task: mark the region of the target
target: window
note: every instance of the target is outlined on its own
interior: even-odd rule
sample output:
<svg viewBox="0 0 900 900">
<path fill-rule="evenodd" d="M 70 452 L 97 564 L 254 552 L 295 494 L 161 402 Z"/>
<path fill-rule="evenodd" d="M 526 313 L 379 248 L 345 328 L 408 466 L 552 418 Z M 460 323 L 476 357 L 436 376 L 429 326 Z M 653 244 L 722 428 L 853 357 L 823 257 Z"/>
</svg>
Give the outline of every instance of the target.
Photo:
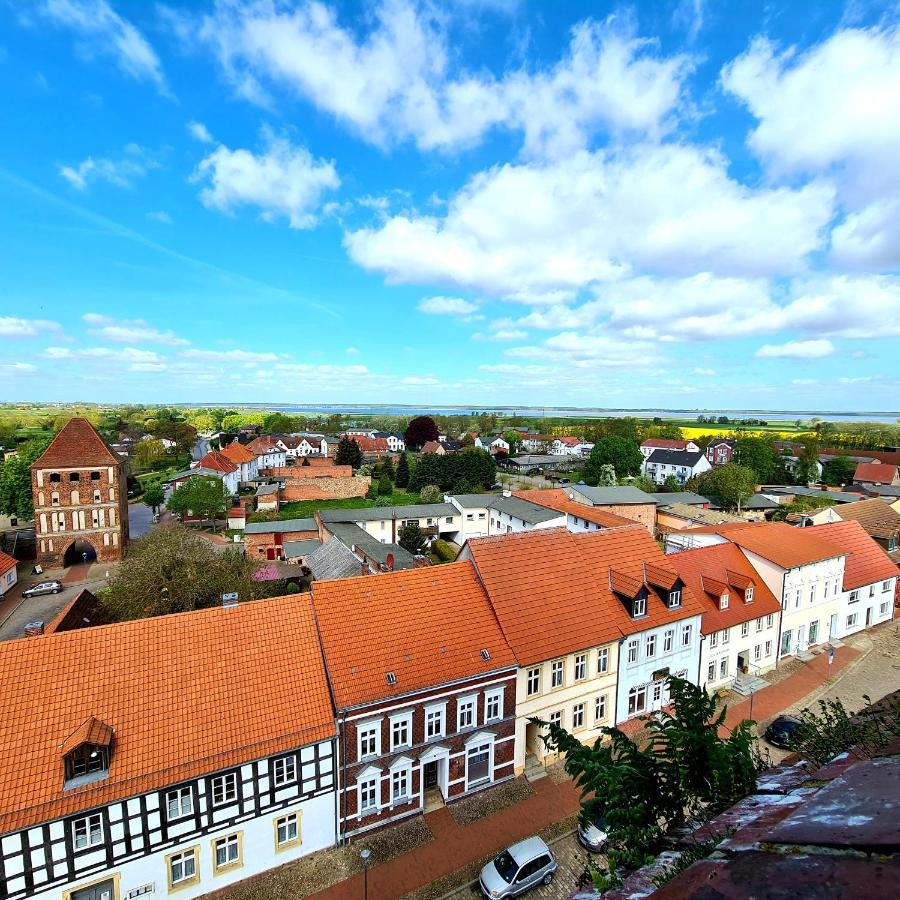
<svg viewBox="0 0 900 900">
<path fill-rule="evenodd" d="M 707 681 L 712 682 L 715 680 L 716 668 L 715 662 L 710 662 L 708 666 L 708 674 Z"/>
<path fill-rule="evenodd" d="M 472 728 L 475 724 L 475 716 L 476 702 L 475 698 L 467 698 L 459 700 L 458 705 L 458 717 L 457 730 L 463 730 L 468 728 Z"/>
<path fill-rule="evenodd" d="M 561 727 L 562 723 L 562 711 L 555 711 L 550 713 L 548 720 L 550 724 L 556 725 Z"/>
<path fill-rule="evenodd" d="M 168 820 L 171 821 L 184 817 L 192 813 L 192 792 L 190 787 L 186 786 L 169 791 L 166 796 L 167 816 Z"/>
<path fill-rule="evenodd" d="M 628 663 L 633 663 L 637 661 L 638 653 L 638 641 L 634 639 L 628 642 L 627 652 L 628 654 L 627 659 Z"/>
<path fill-rule="evenodd" d="M 673 643 L 673 630 L 668 630 L 664 632 L 663 651 L 664 653 L 668 653 L 672 651 Z"/>
<path fill-rule="evenodd" d="M 237 796 L 237 774 L 233 772 L 221 776 L 217 776 L 212 779 L 212 789 L 213 805 L 218 806 L 228 802 L 233 802 Z"/>
<path fill-rule="evenodd" d="M 647 690 L 646 686 L 634 687 L 630 689 L 628 697 L 628 715 L 632 715 L 644 712 L 647 706 Z"/>
<path fill-rule="evenodd" d="M 749 603 L 753 601 L 754 589 L 752 585 L 745 588 L 745 602 Z"/>
<path fill-rule="evenodd" d="M 729 673 L 729 659 L 727 656 L 721 658 L 719 666 L 719 676 L 721 680 L 727 677 Z"/>
<path fill-rule="evenodd" d="M 882 592 L 888 592 L 891 588 L 891 579 L 883 581 L 881 586 Z"/>
<path fill-rule="evenodd" d="M 526 690 L 527 696 L 534 696 L 540 692 L 541 670 L 539 667 L 528 669 L 527 676 L 527 683 Z"/>
<path fill-rule="evenodd" d="M 401 768 L 392 772 L 391 777 L 391 797 L 392 803 L 403 801 L 409 797 L 409 770 L 406 768 Z"/>
<path fill-rule="evenodd" d="M 607 694 L 599 695 L 595 700 L 595 722 L 599 722 L 606 719 L 607 715 Z"/>
<path fill-rule="evenodd" d="M 575 704 L 572 709 L 572 730 L 578 730 L 584 728 L 584 714 L 585 710 L 583 701 L 582 703 Z"/>
<path fill-rule="evenodd" d="M 500 720 L 503 716 L 502 708 L 503 694 L 503 690 L 497 690 L 489 692 L 485 695 L 485 723 Z"/>
<path fill-rule="evenodd" d="M 852 590 L 850 594 L 848 602 L 849 604 L 855 603 L 859 601 L 859 590 Z"/>
<path fill-rule="evenodd" d="M 710 646 L 713 650 L 718 646 L 719 640 L 719 632 L 713 632 L 710 636 Z"/>
<path fill-rule="evenodd" d="M 722 630 L 721 635 L 721 641 L 724 646 L 730 642 L 730 629 L 726 629 Z"/>
<path fill-rule="evenodd" d="M 883 616 L 887 615 L 889 608 L 889 602 L 882 602 L 879 607 L 879 615 Z"/>
<path fill-rule="evenodd" d="M 278 786 L 290 783 L 296 780 L 296 758 L 293 756 L 286 756 L 275 759 L 273 768 L 274 784 Z"/>
<path fill-rule="evenodd" d="M 603 648 L 598 650 L 597 661 L 597 674 L 604 674 L 608 672 L 609 666 L 609 652 L 608 648 Z"/>
<path fill-rule="evenodd" d="M 646 615 L 646 597 L 640 596 L 633 599 L 633 609 L 632 614 L 634 618 L 640 617 Z"/>
<path fill-rule="evenodd" d="M 774 615 L 769 613 L 766 617 L 766 628 L 768 629 L 773 627 L 774 623 Z"/>
<path fill-rule="evenodd" d="M 758 643 L 754 648 L 754 660 L 757 661 L 761 659 L 762 653 L 762 646 Z"/>
<path fill-rule="evenodd" d="M 359 782 L 359 809 L 361 813 L 372 812 L 378 808 L 378 794 L 379 776 L 375 775 L 365 780 Z"/>
<path fill-rule="evenodd" d="M 682 640 L 681 642 L 683 647 L 687 647 L 690 646 L 692 638 L 692 625 L 688 624 L 683 627 L 682 634 Z"/>
<path fill-rule="evenodd" d="M 92 481 L 99 481 L 100 479 L 100 472 L 98 471 L 92 471 L 90 477 Z"/>
<path fill-rule="evenodd" d="M 767 657 L 771 656 L 772 650 L 772 642 L 768 639 L 765 643 L 765 656 Z"/>
<path fill-rule="evenodd" d="M 728 592 L 726 592 L 720 595 L 720 601 L 719 606 L 720 610 L 724 610 L 728 608 L 729 604 L 730 596 Z"/>
<path fill-rule="evenodd" d="M 780 650 L 780 655 L 783 656 L 790 654 L 792 641 L 792 630 L 789 629 L 782 632 Z"/>
<path fill-rule="evenodd" d="M 468 748 L 466 764 L 467 762 L 466 778 L 467 786 L 483 783 L 491 780 L 490 764 L 491 744 L 483 744 Z"/>
<path fill-rule="evenodd" d="M 77 850 L 91 847 L 103 843 L 103 830 L 102 817 L 99 812 L 85 817 L 74 820 L 72 828 L 74 848 Z"/>
<path fill-rule="evenodd" d="M 663 686 L 661 682 L 655 682 L 653 685 L 653 701 L 658 703 L 661 699 L 662 695 L 662 690 Z"/>
<path fill-rule="evenodd" d="M 810 604 L 814 603 L 816 598 L 816 586 L 814 583 L 810 588 Z"/>
<path fill-rule="evenodd" d="M 656 635 L 652 634 L 647 636 L 646 640 L 645 653 L 647 658 L 651 658 L 655 657 L 656 649 Z"/>
<path fill-rule="evenodd" d="M 874 597 L 875 593 L 875 586 L 870 584 L 869 589 L 869 598 Z"/>
<path fill-rule="evenodd" d="M 574 659 L 574 680 L 579 681 L 585 679 L 587 674 L 587 654 L 582 653 L 576 655 Z"/>
<path fill-rule="evenodd" d="M 380 723 L 369 723 L 359 726 L 358 734 L 359 746 L 359 759 L 380 755 L 380 737 L 381 727 Z"/>
<path fill-rule="evenodd" d="M 391 719 L 391 750 L 409 746 L 411 742 L 411 714 L 405 714 L 405 715 Z"/>
<path fill-rule="evenodd" d="M 564 661 L 560 660 L 551 662 L 551 689 L 562 687 L 564 683 Z"/>
<path fill-rule="evenodd" d="M 755 629 L 757 633 L 762 631 L 764 623 L 761 617 L 755 620 Z"/>
<path fill-rule="evenodd" d="M 441 706 L 439 707 L 426 708 L 425 721 L 425 741 L 444 736 L 445 726 L 445 708 Z"/>
<path fill-rule="evenodd" d="M 280 849 L 300 843 L 299 818 L 297 813 L 294 813 L 275 819 L 276 849 Z"/>
<path fill-rule="evenodd" d="M 808 639 L 808 644 L 812 645 L 818 643 L 818 635 L 819 621 L 815 620 L 809 624 Z"/>
<path fill-rule="evenodd" d="M 846 622 L 846 627 L 851 628 L 856 626 L 858 620 L 858 616 L 855 612 L 847 617 Z"/>
<path fill-rule="evenodd" d="M 66 778 L 71 779 L 104 771 L 108 769 L 109 751 L 107 747 L 99 747 L 89 744 L 83 744 L 68 754 L 65 761 L 66 767 Z"/>
<path fill-rule="evenodd" d="M 93 501 L 96 503 L 102 503 L 102 498 L 101 493 L 98 489 L 93 492 Z"/>
<path fill-rule="evenodd" d="M 680 589 L 669 591 L 668 600 L 668 607 L 671 609 L 681 607 L 682 593 Z"/>
<path fill-rule="evenodd" d="M 199 881 L 199 876 L 197 864 L 197 848 L 195 847 L 167 856 L 169 883 L 170 889 Z"/>
<path fill-rule="evenodd" d="M 748 621 L 741 624 L 741 637 L 747 637 L 749 632 L 749 625 Z"/>
<path fill-rule="evenodd" d="M 214 862 L 214 872 L 240 864 L 241 860 L 241 837 L 240 833 L 236 833 L 213 840 Z"/>
<path fill-rule="evenodd" d="M 795 598 L 794 608 L 796 609 L 800 607 L 801 599 L 801 590 L 797 589 L 796 593 Z"/>
</svg>

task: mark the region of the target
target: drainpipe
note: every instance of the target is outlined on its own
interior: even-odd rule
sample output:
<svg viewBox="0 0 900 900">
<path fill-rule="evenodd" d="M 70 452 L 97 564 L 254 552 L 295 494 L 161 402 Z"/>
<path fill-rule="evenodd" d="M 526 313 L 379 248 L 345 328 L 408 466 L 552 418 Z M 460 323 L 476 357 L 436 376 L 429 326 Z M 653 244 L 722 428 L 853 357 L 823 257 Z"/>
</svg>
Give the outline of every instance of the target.
<svg viewBox="0 0 900 900">
<path fill-rule="evenodd" d="M 776 661 L 775 665 L 776 671 L 780 665 L 781 654 L 780 651 L 782 634 L 784 622 L 783 622 L 787 601 L 785 594 L 785 585 L 786 571 L 782 576 L 781 601 L 782 610 L 779 619 L 779 626 L 777 639 L 777 643 L 775 649 Z"/>
<path fill-rule="evenodd" d="M 339 843 L 342 844 L 347 842 L 344 836 L 347 819 L 346 776 L 347 767 L 346 738 L 346 711 L 344 711 L 342 716 L 341 739 L 341 797 L 340 802 L 342 813 L 338 823 L 338 829 Z"/>
<path fill-rule="evenodd" d="M 621 680 L 620 676 L 621 668 L 621 648 L 625 641 L 625 637 L 619 639 L 618 652 L 616 663 L 616 677 L 614 693 L 614 705 L 613 726 L 619 725 L 618 714 L 618 703 L 619 689 Z"/>
</svg>

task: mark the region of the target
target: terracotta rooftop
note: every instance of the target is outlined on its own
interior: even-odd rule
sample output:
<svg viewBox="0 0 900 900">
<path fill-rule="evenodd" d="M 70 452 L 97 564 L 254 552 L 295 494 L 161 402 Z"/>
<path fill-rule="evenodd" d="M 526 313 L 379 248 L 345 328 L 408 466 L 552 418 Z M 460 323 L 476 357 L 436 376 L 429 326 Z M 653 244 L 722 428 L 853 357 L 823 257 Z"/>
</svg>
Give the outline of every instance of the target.
<svg viewBox="0 0 900 900">
<path fill-rule="evenodd" d="M 890 505 L 879 498 L 871 498 L 843 505 L 835 511 L 842 520 L 854 520 L 860 523 L 870 535 L 886 538 L 900 536 L 900 514 Z"/>
<path fill-rule="evenodd" d="M 848 590 L 890 579 L 898 576 L 897 566 L 889 557 L 886 551 L 874 541 L 859 522 L 851 520 L 808 527 L 802 529 L 837 545 L 847 554 L 844 569 L 843 589 Z"/>
<path fill-rule="evenodd" d="M 15 558 L 1 551 L 0 552 L 0 575 L 4 575 L 8 572 L 16 568 L 17 562 Z"/>
<path fill-rule="evenodd" d="M 227 474 L 237 471 L 238 467 L 235 463 L 221 452 L 217 451 L 210 451 L 199 460 L 198 468 L 204 468 Z"/>
<path fill-rule="evenodd" d="M 531 489 L 512 492 L 514 496 L 544 507 L 569 514 L 605 528 L 632 526 L 634 521 L 610 512 L 600 507 L 591 507 L 573 500 L 568 497 L 562 489 Z"/>
<path fill-rule="evenodd" d="M 702 633 L 709 634 L 766 615 L 780 612 L 780 603 L 737 546 L 729 542 L 683 551 L 666 557 L 669 567 L 675 570 L 703 603 Z M 729 594 L 729 606 L 723 610 L 719 610 L 719 598 L 726 589 Z M 753 602 L 745 602 L 745 592 L 748 585 L 753 587 Z"/>
<path fill-rule="evenodd" d="M 220 451 L 222 455 L 234 464 L 249 463 L 256 459 L 253 453 L 237 441 L 234 441 Z"/>
<path fill-rule="evenodd" d="M 517 665 L 471 563 L 464 562 L 333 581 L 316 581 L 313 586 L 314 605 L 337 709 L 341 710 Z M 389 685 L 387 675 L 393 673 L 395 681 Z M 489 658 L 485 661 L 481 650 L 486 650 Z"/>
<path fill-rule="evenodd" d="M 784 569 L 788 569 L 845 555 L 841 546 L 831 541 L 809 533 L 812 529 L 795 527 L 782 523 L 757 523 L 757 527 L 730 530 L 726 533 L 728 539 L 740 547 L 774 563 Z"/>
<path fill-rule="evenodd" d="M 898 468 L 896 465 L 880 462 L 870 463 L 862 462 L 857 465 L 853 478 L 854 482 L 868 482 L 880 484 L 893 484 L 897 482 L 898 476 Z"/>
<path fill-rule="evenodd" d="M 205 773 L 335 736 L 333 714 L 308 594 L 213 609 L 19 639 L 0 643 L 0 804 L 0 831 L 6 832 L 152 790 Z M 64 791 L 64 770 L 61 749 L 91 718 L 114 731 L 108 778 Z"/>
<path fill-rule="evenodd" d="M 60 747 L 60 753 L 64 755 L 85 744 L 96 746 L 107 746 L 111 744 L 114 731 L 111 726 L 90 715 L 63 743 Z"/>
<path fill-rule="evenodd" d="M 647 448 L 654 448 L 676 450 L 685 450 L 690 441 L 677 439 L 652 438 L 644 441 L 641 446 Z"/>
<path fill-rule="evenodd" d="M 122 460 L 106 444 L 88 420 L 84 418 L 77 417 L 69 420 L 57 434 L 44 452 L 32 465 L 32 469 L 43 469 L 57 467 L 76 467 L 92 465 L 105 466 L 118 466 Z"/>
<path fill-rule="evenodd" d="M 263 435 L 255 438 L 246 445 L 247 449 L 256 456 L 267 453 L 274 450 L 278 450 L 275 440 L 269 436 Z"/>
<path fill-rule="evenodd" d="M 610 590 L 610 579 L 632 597 L 644 582 L 644 562 L 672 572 L 669 560 L 643 526 L 633 523 L 630 527 L 573 534 L 563 527 L 468 540 L 467 546 L 508 640 L 520 664 L 527 665 L 614 640 L 645 629 L 699 614 L 703 608 L 690 589 L 683 592 L 683 607 L 670 611 L 658 592 L 651 588 L 646 616 L 632 621 L 622 601 Z"/>
</svg>

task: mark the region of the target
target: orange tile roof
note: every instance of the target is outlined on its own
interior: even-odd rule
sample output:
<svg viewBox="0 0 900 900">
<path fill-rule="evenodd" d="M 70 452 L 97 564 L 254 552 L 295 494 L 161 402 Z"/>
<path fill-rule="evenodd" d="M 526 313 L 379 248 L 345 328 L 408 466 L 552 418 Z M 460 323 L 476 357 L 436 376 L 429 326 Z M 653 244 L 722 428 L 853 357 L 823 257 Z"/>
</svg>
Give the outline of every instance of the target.
<svg viewBox="0 0 900 900">
<path fill-rule="evenodd" d="M 703 605 L 702 632 L 708 634 L 766 615 L 781 612 L 780 603 L 738 547 L 731 543 L 723 543 L 667 555 L 667 562 L 700 599 Z M 719 610 L 719 598 L 726 589 L 730 593 L 729 606 L 724 610 Z M 753 585 L 753 601 L 745 603 L 743 592 L 748 585 Z"/>
<path fill-rule="evenodd" d="M 257 456 L 273 451 L 279 451 L 275 440 L 268 436 L 263 435 L 255 438 L 246 445 L 247 449 Z"/>
<path fill-rule="evenodd" d="M 898 476 L 898 466 L 882 462 L 872 463 L 866 463 L 862 462 L 858 464 L 853 477 L 854 481 L 866 482 L 889 485 L 894 483 Z"/>
<path fill-rule="evenodd" d="M 5 832 L 155 789 L 188 778 L 335 736 L 334 718 L 308 594 L 245 603 L 233 609 L 219 608 L 0 642 L 0 832 Z M 61 747 L 91 716 L 115 730 L 108 778 L 64 792 Z"/>
<path fill-rule="evenodd" d="M 900 514 L 889 504 L 878 497 L 840 505 L 835 511 L 841 520 L 857 520 L 869 534 L 880 537 L 887 538 L 900 535 Z"/>
<path fill-rule="evenodd" d="M 32 469 L 43 469 L 57 467 L 76 467 L 87 465 L 119 466 L 121 460 L 105 443 L 88 420 L 79 416 L 69 420 L 57 434 L 44 452 L 32 465 Z"/>
<path fill-rule="evenodd" d="M 356 442 L 362 452 L 369 452 L 386 451 L 390 449 L 386 439 L 382 438 L 372 438 L 362 435 L 349 436 Z"/>
<path fill-rule="evenodd" d="M 218 451 L 210 451 L 200 459 L 198 466 L 227 474 L 237 471 L 238 466 L 222 453 Z"/>
<path fill-rule="evenodd" d="M 727 532 L 727 538 L 740 547 L 774 563 L 784 569 L 788 569 L 821 561 L 843 555 L 842 549 L 833 543 L 809 533 L 811 528 L 798 528 L 782 523 L 757 523 L 758 527 L 737 529 Z"/>
<path fill-rule="evenodd" d="M 470 562 L 463 562 L 434 567 L 398 571 L 371 576 L 313 583 L 313 601 L 337 709 L 346 709 L 517 664 Z M 397 682 L 388 685 L 386 673 L 394 674 Z M 482 659 L 481 650 L 488 650 L 489 660 Z"/>
<path fill-rule="evenodd" d="M 87 743 L 94 746 L 107 746 L 111 744 L 114 731 L 112 727 L 90 715 L 60 746 L 60 754 L 64 755 Z"/>
<path fill-rule="evenodd" d="M 0 575 L 4 575 L 9 571 L 16 568 L 17 562 L 15 558 L 1 551 L 0 552 Z"/>
<path fill-rule="evenodd" d="M 678 439 L 651 438 L 644 441 L 641 445 L 642 447 L 663 449 L 682 450 L 686 449 L 689 442 L 691 441 Z"/>
<path fill-rule="evenodd" d="M 896 564 L 892 561 L 885 550 L 872 539 L 860 523 L 852 520 L 807 527 L 803 531 L 811 532 L 840 547 L 848 555 L 845 561 L 843 585 L 844 590 L 852 590 L 858 587 L 889 579 L 898 576 Z"/>
<path fill-rule="evenodd" d="M 614 640 L 645 629 L 700 614 L 703 608 L 690 590 L 683 591 L 683 607 L 670 611 L 657 592 L 650 590 L 647 617 L 632 621 L 623 603 L 610 589 L 610 579 L 629 593 L 643 584 L 645 562 L 671 572 L 668 559 L 644 527 L 633 522 L 628 528 L 572 533 L 563 527 L 469 540 L 467 545 L 508 640 L 521 665 L 528 665 Z"/>
<path fill-rule="evenodd" d="M 568 497 L 562 489 L 530 489 L 513 492 L 513 496 L 526 500 L 541 506 L 578 517 L 598 525 L 604 528 L 627 527 L 634 525 L 634 521 L 607 511 L 599 507 L 591 507 L 573 500 Z"/>
<path fill-rule="evenodd" d="M 221 450 L 221 455 L 225 457 L 234 464 L 254 462 L 255 457 L 253 453 L 236 440 Z"/>
</svg>

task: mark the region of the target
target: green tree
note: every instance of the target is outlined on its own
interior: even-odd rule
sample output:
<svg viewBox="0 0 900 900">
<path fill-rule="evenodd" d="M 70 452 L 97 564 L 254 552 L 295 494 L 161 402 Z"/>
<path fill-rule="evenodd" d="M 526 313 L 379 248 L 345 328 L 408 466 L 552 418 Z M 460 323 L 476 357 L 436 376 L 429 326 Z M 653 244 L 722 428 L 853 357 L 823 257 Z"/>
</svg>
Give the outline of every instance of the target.
<svg viewBox="0 0 900 900">
<path fill-rule="evenodd" d="M 382 474 L 378 482 L 378 492 L 379 496 L 390 496 L 393 492 L 393 484 L 387 474 Z"/>
<path fill-rule="evenodd" d="M 597 486 L 615 486 L 618 482 L 615 467 L 611 464 L 604 464 L 600 466 L 597 479 Z"/>
<path fill-rule="evenodd" d="M 817 481 L 819 477 L 818 458 L 818 441 L 814 439 L 805 440 L 805 445 L 800 452 L 794 474 L 798 484 L 806 485 Z"/>
<path fill-rule="evenodd" d="M 670 475 L 665 478 L 663 486 L 666 492 L 680 492 L 682 489 L 681 485 L 678 480 L 674 475 Z"/>
<path fill-rule="evenodd" d="M 228 502 L 224 482 L 215 476 L 195 476 L 190 478 L 175 490 L 169 499 L 167 506 L 171 512 L 181 515 L 192 515 L 214 520 L 223 517 L 227 509 Z"/>
<path fill-rule="evenodd" d="M 726 507 L 740 510 L 741 504 L 749 498 L 755 492 L 757 484 L 755 474 L 752 469 L 732 463 L 718 466 L 709 471 L 702 474 L 697 480 L 698 491 L 704 496 L 718 498 Z"/>
<path fill-rule="evenodd" d="M 231 550 L 220 552 L 206 539 L 183 526 L 169 525 L 153 529 L 146 535 L 131 542 L 128 553 L 100 598 L 110 614 L 117 620 L 136 619 L 221 605 L 223 593 L 238 592 L 241 600 L 251 600 L 267 595 L 265 583 L 255 582 L 252 576 L 258 564 Z"/>
<path fill-rule="evenodd" d="M 410 479 L 410 472 L 408 458 L 406 453 L 401 453 L 398 463 L 396 472 L 395 483 L 398 488 L 405 488 L 409 485 Z"/>
<path fill-rule="evenodd" d="M 656 493 L 656 485 L 648 476 L 641 474 L 636 477 L 632 483 L 634 487 L 646 493 Z"/>
<path fill-rule="evenodd" d="M 392 482 L 395 478 L 395 474 L 393 462 L 390 456 L 385 456 L 381 462 L 380 469 L 380 476 L 387 476 Z"/>
<path fill-rule="evenodd" d="M 409 490 L 418 491 L 426 485 L 435 485 L 444 490 L 451 490 L 453 486 L 463 480 L 471 487 L 487 488 L 494 483 L 497 471 L 496 462 L 486 451 L 474 447 L 443 456 L 436 454 L 424 454 L 419 459 L 409 481 Z"/>
<path fill-rule="evenodd" d="M 734 462 L 753 470 L 758 484 L 770 484 L 775 474 L 776 455 L 773 443 L 770 439 L 763 437 L 751 437 L 743 435 L 737 438 L 734 453 Z"/>
<path fill-rule="evenodd" d="M 639 474 L 643 458 L 637 441 L 630 438 L 617 435 L 610 435 L 597 441 L 592 449 L 587 463 L 585 467 L 585 481 L 591 484 L 597 484 L 600 476 L 602 466 L 608 464 L 614 466 L 617 477 L 621 478 Z"/>
<path fill-rule="evenodd" d="M 522 442 L 522 436 L 517 430 L 509 430 L 504 432 L 502 436 L 505 441 L 510 445 L 510 452 L 515 454 L 515 452 Z"/>
<path fill-rule="evenodd" d="M 420 527 L 417 523 L 411 523 L 401 527 L 398 532 L 398 544 L 411 553 L 418 554 L 423 551 L 427 543 L 427 539 Z"/>
<path fill-rule="evenodd" d="M 440 488 L 435 485 L 428 484 L 423 486 L 419 491 L 421 501 L 424 503 L 437 503 L 443 501 L 444 496 Z"/>
<path fill-rule="evenodd" d="M 362 464 L 362 453 L 358 443 L 351 438 L 344 436 L 339 442 L 336 454 L 335 461 L 336 465 L 349 465 L 356 469 Z"/>
<path fill-rule="evenodd" d="M 160 507 L 163 503 L 165 498 L 163 486 L 157 482 L 151 482 L 145 489 L 143 496 L 143 502 L 152 509 L 154 513 L 158 513 Z"/>
<path fill-rule="evenodd" d="M 18 446 L 16 454 L 0 464 L 0 511 L 11 516 L 15 516 L 26 521 L 31 519 L 34 514 L 31 473 L 30 469 L 33 462 L 40 457 L 50 443 L 50 439 L 32 439 Z"/>
<path fill-rule="evenodd" d="M 153 469 L 158 463 L 163 462 L 166 458 L 166 453 L 165 448 L 160 440 L 151 438 L 139 441 L 134 447 L 133 458 L 134 462 L 138 469 L 145 470 Z"/>
<path fill-rule="evenodd" d="M 826 462 L 823 468 L 823 482 L 828 485 L 835 486 L 843 486 L 851 483 L 856 470 L 856 462 L 847 456 L 835 456 Z"/>
</svg>

